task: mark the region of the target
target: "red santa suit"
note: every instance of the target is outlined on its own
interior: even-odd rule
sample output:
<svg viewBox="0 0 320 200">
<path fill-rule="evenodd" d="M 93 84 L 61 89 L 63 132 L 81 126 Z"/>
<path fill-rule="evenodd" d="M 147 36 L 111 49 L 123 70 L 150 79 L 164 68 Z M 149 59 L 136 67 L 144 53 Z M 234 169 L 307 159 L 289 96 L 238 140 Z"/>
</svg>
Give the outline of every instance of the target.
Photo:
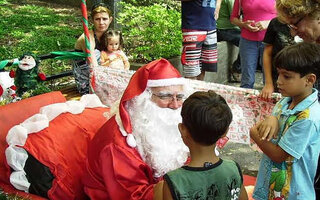
<svg viewBox="0 0 320 200">
<path fill-rule="evenodd" d="M 153 199 L 153 186 L 160 180 L 153 177 L 153 170 L 148 164 L 144 162 L 137 149 L 134 137 L 132 135 L 132 127 L 129 114 L 125 107 L 126 102 L 139 95 L 148 87 L 176 85 L 181 85 L 183 80 L 179 72 L 165 59 L 161 59 L 152 62 L 140 68 L 132 77 L 121 99 L 119 106 L 119 113 L 106 122 L 101 128 L 88 146 L 87 173 L 84 174 L 83 180 L 86 194 L 93 200 L 99 200 L 106 199 L 119 200 L 130 199 L 134 200 Z"/>
</svg>

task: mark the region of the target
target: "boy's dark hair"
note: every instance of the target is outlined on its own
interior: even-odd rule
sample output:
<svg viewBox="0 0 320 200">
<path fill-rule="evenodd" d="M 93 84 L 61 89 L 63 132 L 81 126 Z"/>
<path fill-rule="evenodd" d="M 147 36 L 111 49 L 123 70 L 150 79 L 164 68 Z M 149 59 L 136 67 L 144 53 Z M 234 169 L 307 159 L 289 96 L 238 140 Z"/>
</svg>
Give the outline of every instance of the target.
<svg viewBox="0 0 320 200">
<path fill-rule="evenodd" d="M 103 49 L 107 50 L 108 42 L 108 38 L 113 37 L 119 37 L 119 49 L 122 49 L 123 47 L 123 39 L 122 32 L 117 30 L 108 30 L 103 34 L 102 39 L 104 41 L 103 45 Z"/>
<path fill-rule="evenodd" d="M 204 92 L 200 91 L 194 93 L 185 100 L 182 106 L 181 114 L 183 123 L 189 131 L 193 140 L 201 144 L 206 145 L 211 145 L 215 143 L 227 130 L 232 120 L 232 114 L 231 110 L 223 97 L 217 94 L 214 91 L 210 90 L 208 92 Z"/>
<path fill-rule="evenodd" d="M 288 46 L 281 50 L 275 57 L 274 61 L 274 65 L 278 68 L 299 73 L 301 77 L 311 73 L 316 74 L 317 78 L 319 77 L 320 59 L 320 44 L 301 42 L 303 43 L 293 44 L 295 45 Z"/>
</svg>

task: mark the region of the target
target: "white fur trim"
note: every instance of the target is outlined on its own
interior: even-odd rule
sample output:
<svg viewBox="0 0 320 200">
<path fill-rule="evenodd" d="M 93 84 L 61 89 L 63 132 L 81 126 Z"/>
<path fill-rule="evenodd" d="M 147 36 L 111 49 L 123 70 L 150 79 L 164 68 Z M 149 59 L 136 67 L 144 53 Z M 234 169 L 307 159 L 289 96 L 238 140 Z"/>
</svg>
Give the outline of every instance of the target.
<svg viewBox="0 0 320 200">
<path fill-rule="evenodd" d="M 184 85 L 186 82 L 185 78 L 181 78 L 183 77 L 179 78 L 174 78 L 166 79 L 152 80 L 148 80 L 147 85 L 147 87 L 160 87 L 176 85 Z"/>
<path fill-rule="evenodd" d="M 86 94 L 88 95 L 83 95 L 80 100 L 80 102 L 84 103 L 85 107 L 89 108 L 100 107 L 105 107 L 107 106 L 103 105 L 98 96 L 94 94 Z"/>
<path fill-rule="evenodd" d="M 23 190 L 24 192 L 28 192 L 29 186 L 30 188 L 30 183 L 28 181 L 26 177 L 26 175 L 24 171 L 15 171 L 11 173 L 10 178 L 10 182 L 15 188 L 19 190 Z"/>
<path fill-rule="evenodd" d="M 28 157 L 27 152 L 22 148 L 12 145 L 5 150 L 5 153 L 8 165 L 16 171 L 20 171 L 23 170 L 26 161 Z"/>
<path fill-rule="evenodd" d="M 20 125 L 17 125 L 10 129 L 6 137 L 6 140 L 9 145 L 21 145 L 21 146 L 25 144 L 26 138 L 27 140 L 28 131 L 27 129 Z"/>
<path fill-rule="evenodd" d="M 29 118 L 22 123 L 21 122 L 21 126 L 22 126 L 28 130 L 28 134 L 37 132 L 49 126 L 49 121 L 46 115 L 40 114 L 35 114 L 35 115 Z"/>
<path fill-rule="evenodd" d="M 66 103 L 55 103 L 57 104 L 53 104 L 45 106 L 41 108 L 40 109 L 40 113 L 47 116 L 48 120 L 50 121 L 57 117 L 59 115 L 68 111 L 68 108 Z"/>
<path fill-rule="evenodd" d="M 123 126 L 120 116 L 119 112 L 117 112 L 115 118 L 116 121 L 118 125 L 120 131 L 123 136 L 125 137 L 129 134 L 124 130 Z"/>
<path fill-rule="evenodd" d="M 67 101 L 66 103 L 68 107 L 68 112 L 69 112 L 73 114 L 78 114 L 82 113 L 85 108 L 85 104 L 83 102 L 75 101 Z"/>
<path fill-rule="evenodd" d="M 21 190 L 28 192 L 30 185 L 26 177 L 26 172 L 25 174 L 24 168 L 28 155 L 25 149 L 18 146 L 24 146 L 25 143 L 29 134 L 38 132 L 48 127 L 49 126 L 49 122 L 58 116 L 63 113 L 69 112 L 73 114 L 79 114 L 83 112 L 84 108 L 105 107 L 94 93 L 93 94 L 88 96 L 80 99 L 83 101 L 69 101 L 65 103 L 59 103 L 53 104 L 40 108 L 40 114 L 36 114 L 27 119 L 22 123 L 11 128 L 8 132 L 6 139 L 9 146 L 5 152 L 8 165 L 14 170 L 10 176 L 10 182 L 16 189 Z"/>
<path fill-rule="evenodd" d="M 133 135 L 128 133 L 124 130 L 122 122 L 120 116 L 119 112 L 117 112 L 115 118 L 116 121 L 118 125 L 120 131 L 123 136 L 126 137 L 126 141 L 129 146 L 133 148 L 135 148 L 137 144 L 136 145 L 136 141 Z"/>
<path fill-rule="evenodd" d="M 137 146 L 136 141 L 133 135 L 132 134 L 128 134 L 126 138 L 126 141 L 129 146 L 133 148 L 135 148 Z"/>
</svg>

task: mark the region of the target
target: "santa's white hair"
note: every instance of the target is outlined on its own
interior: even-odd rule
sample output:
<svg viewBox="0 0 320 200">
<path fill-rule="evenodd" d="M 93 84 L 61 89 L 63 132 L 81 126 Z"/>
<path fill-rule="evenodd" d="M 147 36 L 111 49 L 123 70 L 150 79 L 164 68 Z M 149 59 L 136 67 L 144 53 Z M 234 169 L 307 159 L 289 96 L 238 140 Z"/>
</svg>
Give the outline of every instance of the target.
<svg viewBox="0 0 320 200">
<path fill-rule="evenodd" d="M 133 132 L 132 133 L 138 146 L 136 147 L 142 158 L 154 171 L 154 177 L 162 177 L 165 173 L 183 166 L 186 161 L 189 154 L 189 151 L 183 142 L 178 129 L 178 125 L 182 120 L 180 114 L 181 108 L 175 110 L 168 108 L 161 108 L 151 101 L 151 91 L 147 88 L 142 94 L 134 98 L 125 105 L 130 115 Z"/>
</svg>

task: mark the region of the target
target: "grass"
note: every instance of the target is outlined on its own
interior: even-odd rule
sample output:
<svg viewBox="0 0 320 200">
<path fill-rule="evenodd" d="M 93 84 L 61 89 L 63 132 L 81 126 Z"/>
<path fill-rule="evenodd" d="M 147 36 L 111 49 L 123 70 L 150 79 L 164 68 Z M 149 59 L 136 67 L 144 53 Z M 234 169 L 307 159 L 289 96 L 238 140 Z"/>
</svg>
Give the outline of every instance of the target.
<svg viewBox="0 0 320 200">
<path fill-rule="evenodd" d="M 74 49 L 74 44 L 79 35 L 83 32 L 81 20 L 81 10 L 76 8 L 63 6 L 56 4 L 50 4 L 34 0 L 0 0 L 0 60 L 18 58 L 26 52 L 31 52 L 37 55 L 42 55 L 47 54 L 53 51 L 64 51 Z M 48 75 L 71 69 L 70 61 L 62 61 L 51 59 L 41 61 L 40 67 L 44 73 Z"/>
</svg>

